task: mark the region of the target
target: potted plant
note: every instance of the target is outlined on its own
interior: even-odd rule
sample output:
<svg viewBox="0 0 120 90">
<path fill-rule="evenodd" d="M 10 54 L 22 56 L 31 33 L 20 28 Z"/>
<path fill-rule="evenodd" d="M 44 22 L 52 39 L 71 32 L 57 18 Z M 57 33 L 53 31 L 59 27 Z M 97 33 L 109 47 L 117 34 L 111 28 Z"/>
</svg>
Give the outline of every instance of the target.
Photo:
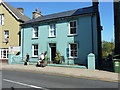
<svg viewBox="0 0 120 90">
<path fill-rule="evenodd" d="M 61 57 L 60 53 L 56 53 L 56 55 L 55 60 L 56 64 L 60 64 L 61 58 Z"/>
<path fill-rule="evenodd" d="M 44 59 L 44 63 L 47 64 L 48 57 L 45 57 Z"/>
</svg>

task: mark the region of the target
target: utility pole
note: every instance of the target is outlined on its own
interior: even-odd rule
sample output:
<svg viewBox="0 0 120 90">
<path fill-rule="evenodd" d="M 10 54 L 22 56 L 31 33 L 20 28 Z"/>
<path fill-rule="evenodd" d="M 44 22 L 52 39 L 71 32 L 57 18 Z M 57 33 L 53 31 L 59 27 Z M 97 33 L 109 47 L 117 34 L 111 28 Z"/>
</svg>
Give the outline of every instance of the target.
<svg viewBox="0 0 120 90">
<path fill-rule="evenodd" d="M 115 41 L 115 55 L 116 55 L 120 54 L 120 1 L 115 2 L 117 0 L 114 0 L 114 28 L 115 30 L 114 29 Z M 119 57 L 120 59 L 120 56 Z"/>
</svg>

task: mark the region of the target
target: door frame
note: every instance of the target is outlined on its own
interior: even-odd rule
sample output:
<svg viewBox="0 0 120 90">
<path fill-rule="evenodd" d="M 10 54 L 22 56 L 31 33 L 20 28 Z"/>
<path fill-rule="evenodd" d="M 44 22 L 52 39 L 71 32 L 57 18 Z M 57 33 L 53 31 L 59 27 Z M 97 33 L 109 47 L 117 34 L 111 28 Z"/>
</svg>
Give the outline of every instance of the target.
<svg viewBox="0 0 120 90">
<path fill-rule="evenodd" d="M 51 47 L 56 47 L 56 43 L 49 43 L 50 49 L 50 63 L 52 60 L 52 53 L 51 50 L 52 52 Z M 52 46 L 52 44 L 55 44 L 55 46 Z"/>
</svg>

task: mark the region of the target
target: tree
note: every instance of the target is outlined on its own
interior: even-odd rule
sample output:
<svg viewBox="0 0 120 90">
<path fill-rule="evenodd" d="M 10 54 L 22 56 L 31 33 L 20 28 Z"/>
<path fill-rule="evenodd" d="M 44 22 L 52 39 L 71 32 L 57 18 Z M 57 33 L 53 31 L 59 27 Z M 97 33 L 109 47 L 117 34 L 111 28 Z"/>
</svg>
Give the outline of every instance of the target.
<svg viewBox="0 0 120 90">
<path fill-rule="evenodd" d="M 103 41 L 102 44 L 102 58 L 105 58 L 109 56 L 110 55 L 112 55 L 112 53 L 115 47 L 115 44 L 112 42 Z"/>
</svg>

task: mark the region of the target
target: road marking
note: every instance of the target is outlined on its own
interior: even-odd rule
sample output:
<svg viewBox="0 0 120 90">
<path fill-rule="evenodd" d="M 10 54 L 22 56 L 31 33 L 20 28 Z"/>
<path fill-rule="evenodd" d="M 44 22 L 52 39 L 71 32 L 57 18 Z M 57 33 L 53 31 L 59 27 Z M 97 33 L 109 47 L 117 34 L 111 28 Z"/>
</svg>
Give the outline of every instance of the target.
<svg viewBox="0 0 120 90">
<path fill-rule="evenodd" d="M 10 80 L 6 79 L 2 79 L 5 81 L 17 84 L 30 87 L 33 88 L 41 89 L 45 90 L 49 90 L 50 89 L 46 89 L 42 87 L 34 86 L 36 85 L 31 85 L 23 83 Z"/>
</svg>

